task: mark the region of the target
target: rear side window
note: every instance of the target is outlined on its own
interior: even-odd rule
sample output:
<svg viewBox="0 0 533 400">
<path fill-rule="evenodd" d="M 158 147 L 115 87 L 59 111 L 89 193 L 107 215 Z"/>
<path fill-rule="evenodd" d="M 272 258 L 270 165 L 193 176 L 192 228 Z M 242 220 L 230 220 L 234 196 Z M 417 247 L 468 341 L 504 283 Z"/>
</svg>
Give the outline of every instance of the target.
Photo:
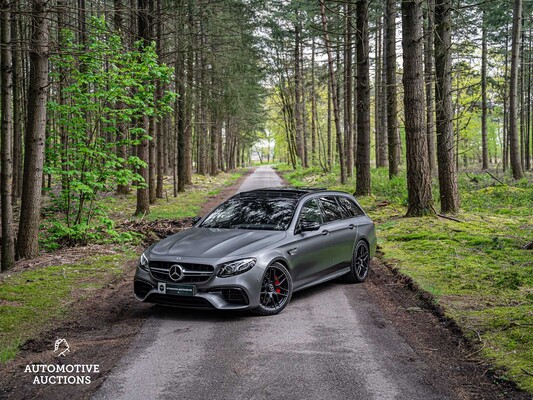
<svg viewBox="0 0 533 400">
<path fill-rule="evenodd" d="M 324 221 L 325 223 L 343 219 L 343 215 L 335 198 L 336 197 L 323 197 L 319 199 L 322 206 L 324 214 Z"/>
<path fill-rule="evenodd" d="M 345 197 L 339 197 L 337 198 L 342 208 L 344 213 L 349 217 L 355 217 L 364 215 L 363 211 L 351 200 Z"/>
<path fill-rule="evenodd" d="M 320 208 L 316 199 L 311 199 L 306 202 L 302 208 L 300 215 L 300 221 L 313 222 L 317 222 L 322 225 L 322 217 Z"/>
</svg>

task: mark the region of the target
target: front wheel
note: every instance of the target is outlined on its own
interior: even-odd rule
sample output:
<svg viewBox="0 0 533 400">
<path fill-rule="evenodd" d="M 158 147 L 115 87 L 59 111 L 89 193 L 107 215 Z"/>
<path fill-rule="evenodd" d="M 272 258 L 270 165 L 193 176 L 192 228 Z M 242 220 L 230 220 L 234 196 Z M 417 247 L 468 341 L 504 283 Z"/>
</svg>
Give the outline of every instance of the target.
<svg viewBox="0 0 533 400">
<path fill-rule="evenodd" d="M 281 263 L 275 262 L 267 267 L 265 271 L 261 285 L 260 300 L 260 305 L 251 311 L 255 313 L 264 316 L 271 315 L 275 315 L 281 312 L 289 303 L 292 295 L 292 280 L 289 271 Z"/>
<path fill-rule="evenodd" d="M 345 280 L 349 283 L 357 283 L 364 282 L 368 275 L 370 267 L 370 254 L 368 244 L 364 240 L 360 240 L 355 247 L 354 252 L 352 258 L 350 271 L 345 276 Z"/>
</svg>

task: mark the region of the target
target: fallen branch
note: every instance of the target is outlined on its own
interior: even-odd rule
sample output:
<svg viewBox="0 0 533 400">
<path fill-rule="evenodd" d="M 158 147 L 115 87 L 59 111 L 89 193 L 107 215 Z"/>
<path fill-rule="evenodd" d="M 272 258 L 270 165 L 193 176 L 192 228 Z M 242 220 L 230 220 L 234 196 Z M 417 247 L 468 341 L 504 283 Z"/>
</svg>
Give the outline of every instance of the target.
<svg viewBox="0 0 533 400">
<path fill-rule="evenodd" d="M 462 221 L 456 218 L 449 216 L 443 214 L 437 213 L 437 216 L 445 219 L 451 220 L 456 222 L 460 222 L 461 223 L 465 221 Z"/>
<path fill-rule="evenodd" d="M 506 184 L 497 178 L 489 172 L 487 171 L 485 171 L 488 175 L 498 182 L 502 185 L 506 185 Z"/>
<path fill-rule="evenodd" d="M 528 243 L 522 247 L 522 249 L 527 250 L 533 250 L 533 241 L 532 241 Z"/>
<path fill-rule="evenodd" d="M 533 373 L 523 368 L 521 368 L 523 372 L 530 376 L 533 376 Z"/>
</svg>

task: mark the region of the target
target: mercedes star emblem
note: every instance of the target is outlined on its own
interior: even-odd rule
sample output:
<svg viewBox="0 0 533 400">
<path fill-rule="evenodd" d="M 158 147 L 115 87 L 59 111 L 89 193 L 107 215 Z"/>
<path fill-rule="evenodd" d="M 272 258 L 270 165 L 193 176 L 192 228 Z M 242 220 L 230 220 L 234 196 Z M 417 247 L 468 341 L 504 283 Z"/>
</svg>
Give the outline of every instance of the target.
<svg viewBox="0 0 533 400">
<path fill-rule="evenodd" d="M 184 275 L 183 272 L 183 268 L 182 266 L 178 264 L 175 264 L 171 266 L 169 270 L 169 277 L 174 281 L 178 281 L 182 279 Z"/>
</svg>

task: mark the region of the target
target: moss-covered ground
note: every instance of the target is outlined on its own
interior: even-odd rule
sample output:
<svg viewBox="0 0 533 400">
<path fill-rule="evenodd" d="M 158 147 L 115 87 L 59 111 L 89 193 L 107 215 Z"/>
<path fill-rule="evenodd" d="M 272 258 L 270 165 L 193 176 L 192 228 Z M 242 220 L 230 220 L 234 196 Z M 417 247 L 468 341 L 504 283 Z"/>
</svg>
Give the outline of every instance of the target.
<svg viewBox="0 0 533 400">
<path fill-rule="evenodd" d="M 405 218 L 407 199 L 405 175 L 389 180 L 387 169 L 377 169 L 372 172 L 372 195 L 357 199 L 377 224 L 378 243 L 384 260 L 415 280 L 423 289 L 431 293 L 448 315 L 453 318 L 474 341 L 481 340 L 479 353 L 491 359 L 494 364 L 506 371 L 504 377 L 514 380 L 523 388 L 533 392 L 533 251 L 523 248 L 533 240 L 533 186 L 528 178 L 514 183 L 510 178 L 499 177 L 503 184 L 486 174 L 460 174 L 459 183 L 461 199 L 461 212 L 455 217 L 458 221 L 437 217 Z M 286 165 L 279 165 L 278 169 L 292 185 L 324 187 L 352 192 L 356 186 L 353 179 L 345 185 L 339 185 L 337 170 L 326 174 L 317 168 L 293 171 Z M 438 187 L 435 181 L 434 196 L 438 200 Z"/>
<path fill-rule="evenodd" d="M 97 255 L 88 251 L 86 257 L 74 263 L 37 268 L 24 271 L 8 272 L 0 274 L 0 364 L 12 359 L 17 355 L 20 345 L 30 338 L 34 338 L 43 329 L 51 325 L 58 326 L 67 314 L 70 304 L 97 295 L 98 291 L 121 276 L 134 264 L 139 255 L 135 248 L 135 240 L 125 243 L 121 239 L 114 243 L 111 236 L 107 242 L 112 249 L 113 254 Z M 151 220 L 162 218 L 175 219 L 197 215 L 202 205 L 208 197 L 218 194 L 222 188 L 232 185 L 242 175 L 243 171 L 232 173 L 223 173 L 215 177 L 194 175 L 193 184 L 175 198 L 172 195 L 172 187 L 168 181 L 164 191 L 169 194 L 151 206 L 151 213 L 144 217 Z M 131 218 L 135 207 L 135 193 L 125 196 L 107 196 L 102 200 L 108 209 L 110 216 L 117 224 Z"/>
</svg>

